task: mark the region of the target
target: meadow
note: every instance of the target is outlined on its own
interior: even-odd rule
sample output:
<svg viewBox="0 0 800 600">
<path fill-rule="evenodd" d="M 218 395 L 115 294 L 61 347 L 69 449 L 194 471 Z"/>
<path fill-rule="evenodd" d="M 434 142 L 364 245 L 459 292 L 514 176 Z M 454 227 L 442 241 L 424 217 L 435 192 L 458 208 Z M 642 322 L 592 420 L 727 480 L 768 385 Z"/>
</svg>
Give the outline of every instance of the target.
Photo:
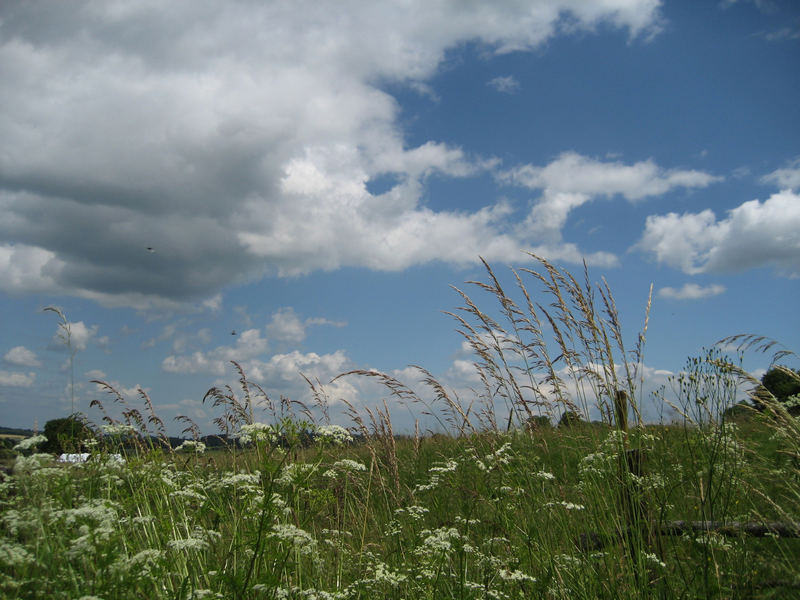
<svg viewBox="0 0 800 600">
<path fill-rule="evenodd" d="M 216 409 L 219 431 L 229 443 L 218 450 L 204 447 L 197 426 L 183 418 L 190 439 L 174 450 L 165 440 L 165 428 L 145 393 L 140 411 L 105 384 L 120 419 L 98 399 L 93 407 L 104 418 L 95 438 L 86 442 L 93 458 L 82 464 L 63 464 L 36 449 L 41 437 L 18 442 L 13 470 L 0 484 L 0 593 L 6 598 L 221 598 L 322 599 L 555 598 L 788 598 L 800 593 L 800 423 L 781 404 L 762 397 L 760 409 L 729 410 L 755 381 L 717 347 L 692 360 L 658 396 L 681 416 L 670 423 L 645 423 L 641 417 L 642 357 L 647 319 L 630 352 L 625 345 L 608 287 L 597 288 L 541 261 L 541 270 L 516 273 L 518 300 L 502 288 L 487 264 L 488 282 L 474 284 L 497 300 L 493 317 L 463 292 L 464 306 L 453 314 L 474 352 L 483 387 L 466 403 L 420 368 L 427 393 L 417 392 L 388 375 L 365 370 L 341 375 L 376 380 L 385 392 L 384 403 L 372 409 L 350 406 L 348 428 L 331 424 L 326 386 L 308 379 L 315 407 L 284 399 L 275 403 L 239 369 L 240 388 L 212 388 L 204 399 Z M 395 435 L 389 407 L 400 401 L 439 418 L 440 433 Z M 774 344 L 752 336 L 724 341 L 760 351 L 774 351 Z M 544 286 L 534 293 L 523 275 Z M 775 360 L 792 357 L 781 350 Z"/>
</svg>

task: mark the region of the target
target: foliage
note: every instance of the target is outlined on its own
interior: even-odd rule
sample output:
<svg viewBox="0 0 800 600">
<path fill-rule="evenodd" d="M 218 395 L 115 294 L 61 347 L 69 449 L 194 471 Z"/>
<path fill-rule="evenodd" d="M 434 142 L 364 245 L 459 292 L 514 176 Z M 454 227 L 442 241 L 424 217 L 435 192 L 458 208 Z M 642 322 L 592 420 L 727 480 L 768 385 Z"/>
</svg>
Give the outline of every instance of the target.
<svg viewBox="0 0 800 600">
<path fill-rule="evenodd" d="M 569 427 L 573 427 L 580 424 L 584 422 L 581 416 L 576 411 L 567 410 L 561 416 L 558 423 L 558 427 L 562 428 Z"/>
<path fill-rule="evenodd" d="M 45 424 L 43 432 L 48 441 L 42 445 L 42 451 L 54 454 L 60 454 L 66 452 L 80 452 L 84 446 L 85 442 L 94 438 L 95 434 L 81 415 L 74 414 L 67 417 L 51 420 Z"/>
<path fill-rule="evenodd" d="M 794 416 L 800 415 L 800 370 L 795 371 L 784 366 L 775 366 L 768 370 L 762 377 L 760 383 L 753 392 L 753 402 L 757 409 L 763 410 L 765 404 L 772 400 L 776 401 L 787 406 L 787 410 Z"/>
</svg>

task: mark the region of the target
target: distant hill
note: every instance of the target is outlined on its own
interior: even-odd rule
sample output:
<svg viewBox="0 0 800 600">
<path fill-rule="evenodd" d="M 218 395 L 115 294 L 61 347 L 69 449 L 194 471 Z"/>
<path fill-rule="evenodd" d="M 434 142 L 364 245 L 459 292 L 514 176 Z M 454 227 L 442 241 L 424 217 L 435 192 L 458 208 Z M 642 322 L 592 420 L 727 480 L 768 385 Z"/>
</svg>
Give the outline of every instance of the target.
<svg viewBox="0 0 800 600">
<path fill-rule="evenodd" d="M 29 429 L 20 429 L 16 428 L 0 427 L 0 435 L 11 435 L 29 437 L 34 435 L 33 430 Z"/>
</svg>

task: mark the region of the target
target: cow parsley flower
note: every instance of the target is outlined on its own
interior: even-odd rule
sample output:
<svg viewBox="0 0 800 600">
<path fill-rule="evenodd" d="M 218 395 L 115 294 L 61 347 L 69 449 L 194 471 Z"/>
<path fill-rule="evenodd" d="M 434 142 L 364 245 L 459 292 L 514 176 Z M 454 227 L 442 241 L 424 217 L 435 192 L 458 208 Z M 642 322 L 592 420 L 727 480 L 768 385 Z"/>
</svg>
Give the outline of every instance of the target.
<svg viewBox="0 0 800 600">
<path fill-rule="evenodd" d="M 244 445 L 265 441 L 272 443 L 277 442 L 279 438 L 279 432 L 276 426 L 258 422 L 242 425 L 238 436 L 239 442 Z"/>
<path fill-rule="evenodd" d="M 200 454 L 204 453 L 206 449 L 206 445 L 202 442 L 191 440 L 185 440 L 182 444 L 175 448 L 175 451 L 185 453 L 192 454 Z"/>
<path fill-rule="evenodd" d="M 18 451 L 24 451 L 29 450 L 34 448 L 40 444 L 46 442 L 47 440 L 46 436 L 42 435 L 37 435 L 24 439 L 17 443 L 11 450 Z"/>
<path fill-rule="evenodd" d="M 349 431 L 343 427 L 336 425 L 317 426 L 315 431 L 318 440 L 324 443 L 329 443 L 333 445 L 342 445 L 353 442 L 353 438 Z"/>
</svg>

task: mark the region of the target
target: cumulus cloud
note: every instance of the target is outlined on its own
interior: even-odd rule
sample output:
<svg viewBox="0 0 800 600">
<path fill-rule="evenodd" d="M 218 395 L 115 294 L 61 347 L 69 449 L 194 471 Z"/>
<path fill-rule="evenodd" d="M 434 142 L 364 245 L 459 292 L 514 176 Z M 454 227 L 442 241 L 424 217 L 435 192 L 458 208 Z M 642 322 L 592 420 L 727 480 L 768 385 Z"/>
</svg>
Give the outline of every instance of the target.
<svg viewBox="0 0 800 600">
<path fill-rule="evenodd" d="M 785 167 L 776 170 L 760 178 L 762 182 L 774 184 L 782 189 L 787 189 L 796 190 L 800 189 L 800 156 L 792 161 Z"/>
<path fill-rule="evenodd" d="M 3 357 L 4 361 L 12 365 L 30 367 L 38 367 L 43 365 L 34 352 L 22 346 L 16 346 L 8 351 Z"/>
<path fill-rule="evenodd" d="M 268 340 L 263 337 L 258 329 L 248 329 L 238 335 L 234 345 L 221 345 L 207 352 L 198 351 L 187 354 L 175 354 L 167 356 L 162 362 L 162 369 L 167 372 L 176 373 L 205 373 L 220 376 L 225 373 L 230 361 L 245 362 L 265 353 L 268 349 Z"/>
<path fill-rule="evenodd" d="M 307 328 L 313 326 L 325 326 L 342 327 L 347 326 L 345 322 L 334 321 L 320 317 L 313 317 L 301 319 L 292 307 L 283 307 L 273 313 L 266 327 L 267 336 L 278 341 L 295 343 L 303 341 L 307 334 Z"/>
<path fill-rule="evenodd" d="M 571 212 L 577 208 L 597 198 L 608 198 L 620 195 L 630 201 L 637 201 L 648 197 L 662 195 L 677 187 L 700 188 L 708 186 L 721 178 L 700 171 L 662 168 L 650 160 L 627 164 L 617 161 L 602 161 L 570 151 L 564 153 L 545 166 L 524 165 L 505 171 L 499 175 L 500 181 L 534 190 L 541 190 L 542 195 L 535 203 L 526 219 L 517 228 L 519 234 L 542 241 L 541 247 L 548 255 L 557 259 L 575 261 L 581 254 L 574 245 L 562 242 L 562 230 Z M 615 256 L 607 255 L 596 256 L 596 263 L 609 265 L 616 262 Z"/>
<path fill-rule="evenodd" d="M 36 374 L 32 372 L 27 373 L 15 372 L 11 372 L 0 370 L 0 386 L 19 387 L 31 387 L 34 383 L 36 378 Z"/>
<path fill-rule="evenodd" d="M 0 131 L 5 151 L 0 154 L 0 290 L 11 293 L 58 293 L 79 296 L 111 306 L 170 309 L 211 297 L 208 308 L 219 307 L 214 295 L 225 286 L 270 273 L 295 274 L 350 265 L 393 270 L 432 260 L 462 261 L 482 253 L 487 259 L 517 257 L 521 239 L 507 233 L 506 211 L 492 205 L 473 213 L 429 210 L 421 204 L 427 176 L 466 177 L 488 167 L 486 160 L 435 140 L 410 148 L 405 143 L 396 100 L 378 85 L 393 82 L 419 88 L 434 74 L 450 48 L 472 41 L 496 53 L 531 50 L 557 35 L 607 24 L 646 37 L 659 27 L 658 0 L 608 0 L 602 3 L 555 0 L 538 3 L 382 2 L 348 1 L 338 4 L 335 16 L 320 3 L 266 2 L 202 3 L 180 0 L 169 5 L 124 0 L 112 3 L 3 3 L 0 13 L 4 34 L 1 44 Z M 385 174 L 396 176 L 397 185 L 381 195 L 369 194 L 366 182 Z"/>
<path fill-rule="evenodd" d="M 725 287 L 718 284 L 712 284 L 708 286 L 703 286 L 693 283 L 686 283 L 680 288 L 666 287 L 662 288 L 658 291 L 658 295 L 664 298 L 676 300 L 692 300 L 705 298 L 721 294 L 725 292 Z"/>
<path fill-rule="evenodd" d="M 306 338 L 306 327 L 291 307 L 287 307 L 280 309 L 273 314 L 270 322 L 266 328 L 268 335 L 272 338 L 283 341 L 295 342 L 299 342 Z"/>
<path fill-rule="evenodd" d="M 763 202 L 756 200 L 749 201 L 730 211 L 726 217 L 718 220 L 711 210 L 694 213 L 654 215 L 647 218 L 644 233 L 637 246 L 644 251 L 653 254 L 658 262 L 680 269 L 686 273 L 734 272 L 765 266 L 774 266 L 779 274 L 791 277 L 800 276 L 800 195 L 788 190 L 773 194 Z"/>
<path fill-rule="evenodd" d="M 85 351 L 90 341 L 97 338 L 99 326 L 95 325 L 90 327 L 86 325 L 82 320 L 77 322 L 69 322 L 64 325 L 59 325 L 55 332 L 48 348 L 52 350 L 71 350 L 77 352 Z"/>
</svg>

